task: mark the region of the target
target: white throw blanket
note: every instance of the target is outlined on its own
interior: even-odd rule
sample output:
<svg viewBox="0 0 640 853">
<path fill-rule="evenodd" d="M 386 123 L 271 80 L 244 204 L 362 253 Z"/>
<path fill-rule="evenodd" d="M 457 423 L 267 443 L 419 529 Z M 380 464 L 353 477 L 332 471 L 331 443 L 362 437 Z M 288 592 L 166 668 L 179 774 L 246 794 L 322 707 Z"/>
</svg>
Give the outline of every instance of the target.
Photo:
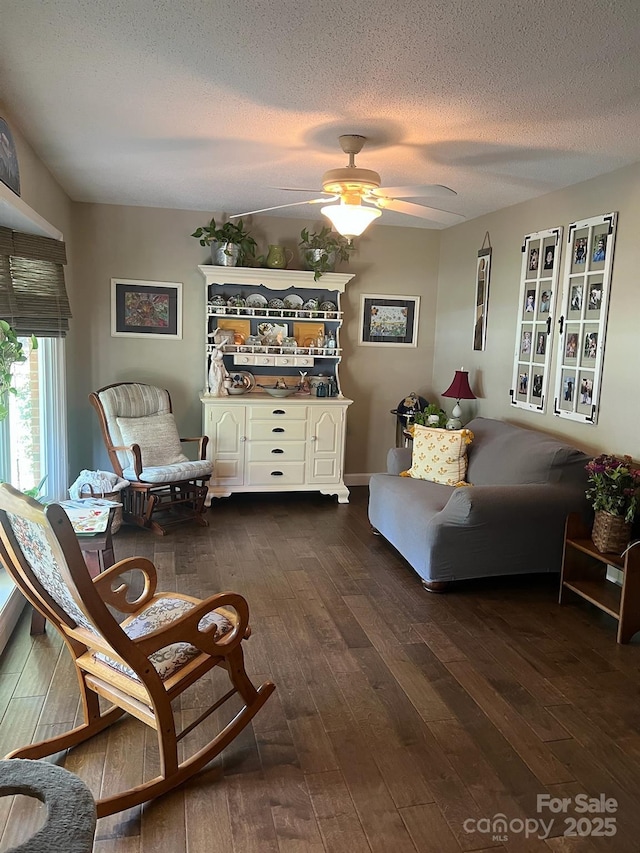
<svg viewBox="0 0 640 853">
<path fill-rule="evenodd" d="M 99 496 L 103 497 L 106 494 L 120 491 L 130 485 L 128 481 L 111 472 L 83 470 L 69 489 L 70 498 L 75 499 L 80 499 L 83 495 L 95 497 Z"/>
</svg>

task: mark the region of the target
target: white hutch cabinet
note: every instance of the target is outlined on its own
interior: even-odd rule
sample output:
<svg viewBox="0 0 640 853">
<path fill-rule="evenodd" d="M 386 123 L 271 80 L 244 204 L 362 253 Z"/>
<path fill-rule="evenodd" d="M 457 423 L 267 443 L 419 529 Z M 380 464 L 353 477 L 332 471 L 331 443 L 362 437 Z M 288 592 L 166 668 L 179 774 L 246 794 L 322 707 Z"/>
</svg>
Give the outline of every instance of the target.
<svg viewBox="0 0 640 853">
<path fill-rule="evenodd" d="M 316 491 L 337 497 L 340 503 L 348 502 L 349 491 L 344 483 L 344 459 L 347 407 L 352 403 L 340 392 L 339 367 L 342 356 L 339 333 L 342 325 L 341 295 L 352 276 L 327 272 L 315 283 L 312 272 L 213 266 L 200 266 L 206 285 L 207 345 L 205 380 L 208 373 L 213 347 L 211 341 L 217 328 L 242 330 L 224 346 L 224 359 L 228 372 L 250 371 L 257 383 L 255 389 L 238 396 L 214 396 L 205 391 L 201 396 L 203 407 L 203 432 L 209 437 L 208 454 L 213 466 L 208 498 L 228 496 L 236 492 Z M 274 398 L 258 386 L 274 384 L 276 378 L 283 378 L 288 386 L 297 385 L 304 371 L 310 379 L 330 378 L 335 396 L 293 395 L 283 398 Z M 254 342 L 267 323 L 287 327 L 283 340 Z M 314 339 L 320 327 L 332 343 L 321 345 Z M 302 307 L 316 298 L 318 307 Z"/>
</svg>

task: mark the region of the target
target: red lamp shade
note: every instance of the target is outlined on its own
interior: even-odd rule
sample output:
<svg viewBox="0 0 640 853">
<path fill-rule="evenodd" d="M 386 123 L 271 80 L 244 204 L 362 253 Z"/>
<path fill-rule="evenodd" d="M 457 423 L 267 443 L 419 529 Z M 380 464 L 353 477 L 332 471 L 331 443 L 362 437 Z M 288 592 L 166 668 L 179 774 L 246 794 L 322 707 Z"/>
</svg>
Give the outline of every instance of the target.
<svg viewBox="0 0 640 853">
<path fill-rule="evenodd" d="M 469 386 L 468 375 L 468 371 L 460 370 L 456 370 L 454 378 L 450 386 L 442 395 L 444 397 L 454 398 L 458 400 L 463 399 L 477 399 Z"/>
</svg>

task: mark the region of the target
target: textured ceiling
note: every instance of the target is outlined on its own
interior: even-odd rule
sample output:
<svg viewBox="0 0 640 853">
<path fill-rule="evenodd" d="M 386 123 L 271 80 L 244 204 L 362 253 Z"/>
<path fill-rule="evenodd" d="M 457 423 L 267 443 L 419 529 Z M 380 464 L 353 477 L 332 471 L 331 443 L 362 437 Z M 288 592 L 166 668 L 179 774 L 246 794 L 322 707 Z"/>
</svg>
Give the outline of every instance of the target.
<svg viewBox="0 0 640 853">
<path fill-rule="evenodd" d="M 384 185 L 443 183 L 459 193 L 442 206 L 471 218 L 640 160 L 640 5 L 637 0 L 401 0 L 400 4 L 378 0 L 244 0 L 232 3 L 227 0 L 120 0 L 0 0 L 0 94 L 38 154 L 73 200 L 154 206 L 234 213 L 298 200 L 275 186 L 319 187 L 323 171 L 347 164 L 336 138 L 341 132 L 361 133 L 370 140 L 357 163 L 381 173 Z M 421 220 L 385 211 L 380 222 L 430 228 Z M 279 214 L 308 217 L 318 209 L 299 206 Z"/>
</svg>

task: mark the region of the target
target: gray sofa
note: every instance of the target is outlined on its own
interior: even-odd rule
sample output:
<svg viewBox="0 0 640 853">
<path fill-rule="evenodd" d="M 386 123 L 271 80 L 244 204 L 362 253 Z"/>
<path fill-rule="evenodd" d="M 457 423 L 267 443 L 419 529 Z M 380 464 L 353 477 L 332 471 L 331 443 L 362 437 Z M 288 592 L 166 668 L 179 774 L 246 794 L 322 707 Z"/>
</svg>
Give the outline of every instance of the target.
<svg viewBox="0 0 640 853">
<path fill-rule="evenodd" d="M 473 487 L 453 487 L 397 475 L 411 466 L 411 448 L 394 448 L 388 453 L 388 473 L 375 473 L 370 480 L 369 519 L 374 529 L 387 539 L 420 575 L 426 588 L 432 591 L 442 591 L 450 581 L 500 575 L 559 571 L 561 567 L 565 517 L 570 512 L 589 513 L 585 497 L 587 475 L 584 469 L 589 457 L 577 449 L 543 433 L 491 419 L 477 418 L 466 425 L 474 434 L 474 442 L 469 446 L 467 480 Z"/>
</svg>

